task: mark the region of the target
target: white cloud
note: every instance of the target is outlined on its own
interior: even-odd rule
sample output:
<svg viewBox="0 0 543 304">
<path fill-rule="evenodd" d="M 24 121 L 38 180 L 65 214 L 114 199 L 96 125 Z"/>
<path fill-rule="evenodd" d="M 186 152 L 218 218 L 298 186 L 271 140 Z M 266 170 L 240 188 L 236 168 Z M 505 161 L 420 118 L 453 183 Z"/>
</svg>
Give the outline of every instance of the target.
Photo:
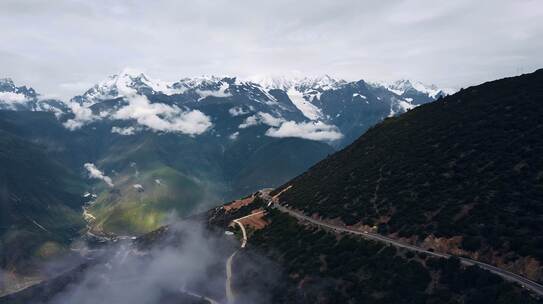
<svg viewBox="0 0 543 304">
<path fill-rule="evenodd" d="M 113 187 L 114 185 L 111 178 L 107 176 L 101 171 L 92 163 L 85 163 L 84 166 L 87 170 L 90 178 L 98 179 L 104 181 L 109 187 Z"/>
<path fill-rule="evenodd" d="M 236 140 L 239 136 L 239 132 L 235 132 L 233 133 L 228 137 L 232 140 Z"/>
<path fill-rule="evenodd" d="M 95 116 L 89 108 L 82 106 L 78 103 L 74 102 L 71 102 L 68 104 L 75 117 L 63 123 L 65 127 L 71 130 L 75 130 L 80 128 L 84 125 L 93 121 L 100 118 Z"/>
<path fill-rule="evenodd" d="M 257 114 L 247 117 L 243 123 L 238 126 L 238 128 L 242 129 L 260 124 L 264 124 L 269 126 L 276 127 L 280 125 L 281 123 L 285 121 L 283 118 L 279 117 L 275 117 L 272 115 L 268 113 L 262 112 L 258 112 Z"/>
<path fill-rule="evenodd" d="M 283 121 L 284 123 L 284 119 L 275 117 L 269 113 L 259 112 L 257 114 L 261 122 L 264 124 L 275 127 L 279 126 Z"/>
<path fill-rule="evenodd" d="M 319 141 L 332 141 L 340 139 L 344 136 L 343 135 L 336 126 L 326 124 L 320 121 L 304 122 L 287 121 L 280 117 L 276 117 L 268 113 L 262 112 L 258 112 L 257 114 L 247 117 L 243 123 L 238 126 L 241 129 L 261 124 L 267 125 L 271 127 L 266 131 L 266 135 L 272 137 L 295 137 Z"/>
<path fill-rule="evenodd" d="M 281 138 L 286 137 L 295 137 L 319 141 L 334 141 L 342 138 L 343 136 L 336 126 L 332 125 L 328 125 L 322 122 L 305 122 L 297 123 L 293 121 L 285 121 L 277 128 L 271 128 L 267 130 L 266 135 L 272 137 L 277 137 Z"/>
<path fill-rule="evenodd" d="M 112 127 L 111 131 L 112 133 L 116 133 L 120 135 L 128 136 L 130 135 L 134 135 L 137 130 L 135 127 L 128 127 L 124 128 L 118 127 Z"/>
<path fill-rule="evenodd" d="M 12 92 L 0 92 L 0 102 L 4 102 L 10 106 L 15 106 L 15 104 L 19 103 L 23 103 L 27 101 L 28 101 L 25 95 L 23 94 Z"/>
<path fill-rule="evenodd" d="M 234 117 L 247 114 L 250 112 L 244 110 L 242 107 L 232 107 L 234 108 L 230 108 L 229 111 L 230 115 L 234 116 Z"/>
<path fill-rule="evenodd" d="M 88 123 L 93 121 L 107 118 L 121 120 L 135 120 L 140 125 L 155 131 L 170 132 L 178 132 L 190 135 L 196 135 L 201 134 L 212 127 L 211 119 L 199 110 L 195 110 L 185 111 L 176 106 L 172 106 L 161 103 L 151 103 L 146 96 L 139 95 L 135 90 L 129 87 L 124 82 L 118 82 L 116 87 L 120 95 L 124 97 L 128 104 L 122 107 L 115 112 L 101 112 L 100 115 L 94 115 L 89 107 L 83 106 L 75 102 L 70 102 L 70 107 L 75 117 L 65 122 L 63 125 L 71 130 L 77 129 Z M 122 135 L 132 135 L 139 129 L 132 127 L 124 128 L 113 127 L 111 131 Z"/>
<path fill-rule="evenodd" d="M 226 92 L 229 87 L 229 83 L 222 83 L 219 89 L 219 90 L 214 91 L 210 90 L 196 90 L 196 94 L 200 95 L 199 101 L 206 98 L 207 97 L 211 96 L 216 97 L 231 97 L 232 95 L 231 93 L 227 92 Z"/>
<path fill-rule="evenodd" d="M 128 100 L 129 104 L 121 108 L 111 116 L 115 119 L 126 120 L 136 120 L 139 124 L 155 131 L 174 132 L 178 132 L 191 135 L 196 135 L 201 134 L 209 129 L 212 125 L 210 118 L 198 110 L 184 111 L 176 106 L 172 106 L 161 103 L 151 103 L 145 96 L 132 93 L 130 94 L 124 94 Z"/>
<path fill-rule="evenodd" d="M 252 115 L 252 116 L 247 117 L 243 123 L 238 126 L 238 128 L 243 129 L 252 126 L 256 125 L 259 123 L 258 119 L 256 115 Z"/>
</svg>

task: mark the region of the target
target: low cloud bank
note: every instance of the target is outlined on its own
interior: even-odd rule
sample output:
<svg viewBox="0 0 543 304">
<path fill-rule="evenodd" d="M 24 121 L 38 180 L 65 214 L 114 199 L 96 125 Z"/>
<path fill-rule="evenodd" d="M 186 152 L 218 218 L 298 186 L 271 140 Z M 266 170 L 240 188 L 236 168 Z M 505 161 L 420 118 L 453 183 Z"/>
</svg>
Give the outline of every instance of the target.
<svg viewBox="0 0 543 304">
<path fill-rule="evenodd" d="M 272 137 L 277 137 L 281 138 L 286 137 L 296 137 L 318 141 L 332 141 L 341 139 L 343 136 L 337 127 L 333 125 L 328 125 L 322 122 L 305 122 L 297 123 L 293 121 L 285 121 L 277 128 L 271 128 L 266 131 L 266 135 Z"/>
<path fill-rule="evenodd" d="M 280 138 L 291 137 L 301 138 L 318 141 L 332 141 L 341 139 L 343 135 L 336 126 L 327 124 L 320 121 L 302 122 L 288 121 L 282 118 L 274 116 L 268 113 L 258 112 L 257 114 L 247 117 L 243 123 L 238 126 L 238 128 L 242 129 L 261 124 L 267 125 L 271 127 L 265 133 L 267 136 Z"/>
<path fill-rule="evenodd" d="M 10 104 L 23 103 L 27 101 L 27 97 L 23 94 L 12 92 L 0 92 L 0 101 L 3 102 Z"/>
<path fill-rule="evenodd" d="M 203 133 L 213 126 L 210 118 L 202 112 L 198 110 L 184 110 L 174 105 L 173 106 L 162 103 L 151 103 L 147 97 L 139 94 L 133 89 L 126 87 L 118 86 L 119 92 L 128 104 L 110 112 L 103 112 L 98 115 L 94 114 L 90 108 L 83 106 L 76 102 L 71 102 L 70 107 L 75 117 L 64 122 L 65 127 L 71 130 L 76 130 L 91 122 L 107 118 L 114 120 L 131 121 L 135 121 L 140 126 L 145 127 L 153 131 L 166 132 L 176 132 L 191 135 L 198 135 Z M 135 127 L 122 129 L 118 127 L 113 127 L 112 132 L 124 135 L 131 135 L 139 130 Z"/>
<path fill-rule="evenodd" d="M 66 304 L 70 303 L 87 304 L 103 303 L 136 304 L 178 303 L 188 299 L 187 303 L 198 302 L 202 298 L 212 299 L 218 303 L 226 303 L 225 286 L 225 264 L 229 256 L 239 247 L 239 243 L 231 237 L 224 237 L 219 234 L 211 233 L 198 222 L 188 221 L 176 221 L 168 226 L 168 234 L 161 237 L 153 234 L 154 240 L 147 239 L 138 246 L 128 241 L 120 242 L 101 250 L 101 253 L 93 253 L 97 262 L 90 267 L 76 280 L 65 286 L 61 292 L 50 297 L 46 304 Z M 236 289 L 236 298 L 246 300 L 237 303 L 269 303 L 270 295 L 266 290 L 255 292 L 255 288 L 246 288 L 250 290 Z M 233 274 L 245 273 L 246 266 L 254 270 L 257 265 L 262 272 L 260 276 L 267 279 L 269 283 L 277 281 L 276 272 L 263 269 L 260 262 L 252 267 L 255 262 L 243 260 L 244 268 L 238 267 Z"/>
<path fill-rule="evenodd" d="M 71 110 L 74 115 L 74 118 L 70 119 L 63 123 L 64 126 L 72 131 L 80 128 L 86 124 L 91 122 L 100 118 L 101 117 L 93 115 L 92 110 L 79 104 L 75 102 L 70 102 L 69 106 Z"/>
<path fill-rule="evenodd" d="M 212 125 L 210 118 L 198 110 L 184 111 L 176 106 L 172 106 L 161 103 L 150 103 L 147 97 L 136 94 L 127 96 L 129 104 L 121 108 L 111 117 L 119 120 L 136 120 L 138 124 L 146 127 L 152 130 L 167 132 L 178 132 L 191 135 L 197 135 L 202 133 L 209 129 Z"/>
<path fill-rule="evenodd" d="M 285 121 L 283 118 L 279 117 L 275 117 L 272 115 L 268 113 L 263 112 L 259 112 L 246 118 L 243 123 L 238 126 L 238 128 L 242 129 L 261 124 L 264 124 L 269 126 L 273 126 L 277 127 L 278 126 Z"/>
<path fill-rule="evenodd" d="M 124 128 L 118 127 L 112 127 L 111 132 L 114 133 L 118 133 L 116 134 L 127 136 L 136 134 L 137 128 L 133 127 L 128 127 Z"/>
<path fill-rule="evenodd" d="M 222 83 L 218 90 L 203 90 L 197 89 L 196 92 L 200 97 L 198 100 L 199 101 L 211 96 L 212 97 L 217 97 L 221 98 L 226 97 L 230 97 L 233 95 L 229 92 L 227 92 L 229 88 L 229 84 L 227 83 Z"/>
</svg>

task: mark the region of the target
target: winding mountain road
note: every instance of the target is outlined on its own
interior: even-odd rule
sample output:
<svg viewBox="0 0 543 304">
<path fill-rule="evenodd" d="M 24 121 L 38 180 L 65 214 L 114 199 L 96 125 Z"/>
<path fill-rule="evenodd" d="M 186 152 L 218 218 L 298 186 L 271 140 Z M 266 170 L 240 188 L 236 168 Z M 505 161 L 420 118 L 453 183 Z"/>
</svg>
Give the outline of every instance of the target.
<svg viewBox="0 0 543 304">
<path fill-rule="evenodd" d="M 227 303 L 234 303 L 235 297 L 231 282 L 232 276 L 232 264 L 235 256 L 239 250 L 245 248 L 247 243 L 247 233 L 245 228 L 241 220 L 247 218 L 251 217 L 255 215 L 264 213 L 266 211 L 258 211 L 260 212 L 253 213 L 243 217 L 233 220 L 232 222 L 238 225 L 242 232 L 242 238 L 241 242 L 240 249 L 236 250 L 227 260 L 226 265 L 226 291 Z"/>
<path fill-rule="evenodd" d="M 459 259 L 462 264 L 470 266 L 472 265 L 476 265 L 499 276 L 508 281 L 519 283 L 524 288 L 529 290 L 543 297 L 543 285 L 516 274 L 504 269 L 481 262 L 466 258 L 449 254 L 435 252 L 427 250 L 423 248 L 403 243 L 376 233 L 356 230 L 349 228 L 331 224 L 310 217 L 290 209 L 281 205 L 276 201 L 277 195 L 269 200 L 269 206 L 296 218 L 333 231 L 354 234 L 363 237 L 363 238 L 380 242 L 397 247 L 404 248 L 408 250 L 419 252 L 438 257 L 445 258 L 455 257 Z"/>
</svg>

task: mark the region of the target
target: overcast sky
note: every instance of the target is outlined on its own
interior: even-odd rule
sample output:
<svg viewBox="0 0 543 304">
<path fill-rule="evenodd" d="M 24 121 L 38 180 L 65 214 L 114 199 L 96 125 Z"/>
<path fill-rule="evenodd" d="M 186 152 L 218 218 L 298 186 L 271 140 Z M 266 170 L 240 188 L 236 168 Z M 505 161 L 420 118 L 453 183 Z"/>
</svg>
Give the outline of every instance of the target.
<svg viewBox="0 0 543 304">
<path fill-rule="evenodd" d="M 175 80 L 183 77 L 207 74 L 240 76 L 244 77 L 256 74 L 289 74 L 294 72 L 310 75 L 328 74 L 336 78 L 380 80 L 411 78 L 445 87 L 461 87 L 501 77 L 532 71 L 543 66 L 543 0 L 478 0 L 430 1 L 295 0 L 267 0 L 121 1 L 89 0 L 73 1 L 48 1 L 0 0 L 0 77 L 12 77 L 16 83 L 30 85 L 45 95 L 66 98 L 82 92 L 94 83 L 127 67 L 141 69 L 152 78 Z"/>
</svg>

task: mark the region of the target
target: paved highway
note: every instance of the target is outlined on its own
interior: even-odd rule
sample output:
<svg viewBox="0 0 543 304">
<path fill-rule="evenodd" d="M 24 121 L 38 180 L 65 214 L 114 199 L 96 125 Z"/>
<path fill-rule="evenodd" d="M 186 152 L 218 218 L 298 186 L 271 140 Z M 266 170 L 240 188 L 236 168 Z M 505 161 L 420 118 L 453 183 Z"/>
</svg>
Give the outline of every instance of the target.
<svg viewBox="0 0 543 304">
<path fill-rule="evenodd" d="M 443 258 L 456 257 L 465 265 L 476 265 L 483 269 L 487 270 L 503 278 L 508 281 L 519 283 L 524 288 L 529 290 L 543 297 L 543 285 L 501 268 L 467 258 L 452 255 L 448 254 L 429 251 L 420 247 L 415 246 L 403 243 L 376 233 L 356 230 L 349 228 L 330 224 L 307 216 L 298 212 L 292 210 L 281 205 L 276 201 L 277 195 L 269 200 L 269 206 L 270 206 L 299 219 L 305 221 L 310 222 L 321 227 L 338 232 L 343 232 L 358 235 L 366 239 L 377 241 L 409 250 L 423 253 L 434 256 Z"/>
</svg>

